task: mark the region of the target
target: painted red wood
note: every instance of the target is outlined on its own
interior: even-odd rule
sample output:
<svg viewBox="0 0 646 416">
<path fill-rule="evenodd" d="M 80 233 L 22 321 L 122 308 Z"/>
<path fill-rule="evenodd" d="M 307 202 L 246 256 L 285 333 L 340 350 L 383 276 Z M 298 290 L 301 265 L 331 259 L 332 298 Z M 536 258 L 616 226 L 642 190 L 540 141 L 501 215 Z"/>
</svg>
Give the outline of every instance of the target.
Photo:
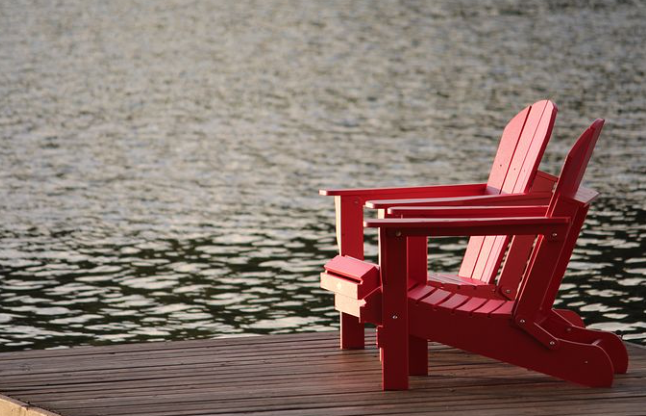
<svg viewBox="0 0 646 416">
<path fill-rule="evenodd" d="M 548 217 L 564 215 L 571 218 L 570 232 L 564 244 L 557 244 L 539 237 L 529 268 L 530 272 L 520 288 L 519 299 L 515 314 L 523 316 L 532 316 L 538 313 L 540 308 L 545 308 L 545 301 L 551 307 L 583 223 L 588 207 L 575 199 L 584 173 L 604 123 L 603 120 L 598 119 L 581 135 L 566 158 L 556 189 L 548 210 Z M 552 276 L 548 280 L 545 275 Z"/>
<path fill-rule="evenodd" d="M 381 324 L 381 307 L 382 303 L 381 296 L 381 290 L 375 290 L 368 295 L 363 299 L 358 299 L 353 297 L 349 297 L 339 294 L 335 294 L 335 309 L 346 314 L 357 318 L 360 323 L 366 323 Z"/>
<path fill-rule="evenodd" d="M 523 193 L 528 192 L 530 188 L 546 146 L 552 130 L 556 115 L 556 106 L 549 101 L 541 101 L 530 106 L 526 119 L 521 129 L 517 127 L 521 124 L 514 119 L 511 124 L 515 127 L 509 133 L 514 139 L 506 141 L 504 135 L 498 152 L 503 152 L 508 163 L 501 166 L 494 163 L 487 185 L 492 193 L 506 194 Z M 458 274 L 462 276 L 492 282 L 496 276 L 509 240 L 508 236 L 491 236 L 481 237 L 471 237 L 467 247 L 463 261 Z"/>
<path fill-rule="evenodd" d="M 529 182 L 536 169 L 544 151 L 546 142 L 539 139 L 546 134 L 550 134 L 553 126 L 553 120 L 547 120 L 550 115 L 549 103 L 547 103 L 541 115 L 527 152 L 517 175 L 508 174 L 502 188 L 502 192 L 512 192 L 510 193 L 522 192 L 532 182 Z M 480 279 L 487 282 L 492 282 L 497 275 L 506 249 L 509 244 L 510 236 L 490 236 L 484 238 L 476 264 L 473 270 L 472 277 Z M 523 132 L 524 137 L 529 137 L 529 134 L 525 134 L 529 131 L 526 127 Z M 510 166 L 510 173 L 515 170 L 515 166 L 513 162 Z M 531 115 L 528 119 L 527 124 L 531 124 Z M 524 142 L 522 138 L 519 146 Z M 543 185 L 538 183 L 537 188 Z M 521 158 L 519 158 L 513 161 L 515 162 Z M 532 116 L 538 113 L 536 111 Z"/>
<path fill-rule="evenodd" d="M 454 207 L 395 207 L 388 209 L 388 213 L 401 218 L 459 218 L 463 217 L 470 218 L 476 217 L 480 218 L 489 217 L 502 217 L 510 215 L 535 216 L 539 215 L 544 216 L 547 211 L 548 205 L 530 205 L 526 206 L 476 206 Z"/>
<path fill-rule="evenodd" d="M 428 341 L 424 338 L 415 337 L 411 335 L 409 338 L 409 374 L 417 376 L 428 376 Z"/>
<path fill-rule="evenodd" d="M 386 188 L 345 189 L 334 189 L 320 190 L 318 194 L 326 196 L 352 196 L 367 199 L 422 198 L 450 197 L 465 196 L 484 194 L 487 185 L 481 183 L 477 184 L 439 185 L 412 187 Z"/>
<path fill-rule="evenodd" d="M 487 194 L 464 197 L 428 198 L 421 198 L 417 199 L 413 198 L 405 200 L 398 199 L 388 200 L 369 200 L 365 203 L 365 207 L 377 209 L 387 209 L 393 207 L 416 206 L 428 207 L 429 206 L 484 206 L 507 205 L 529 205 L 548 204 L 552 196 L 552 192 L 542 192 L 524 194 L 496 195 Z"/>
<path fill-rule="evenodd" d="M 587 386 L 609 386 L 613 377 L 613 365 L 604 349 L 593 343 L 581 343 L 563 338 L 557 351 L 547 348 L 530 335 L 514 326 L 509 318 L 499 317 L 497 319 L 476 313 L 466 314 L 454 312 L 443 308 L 427 308 L 409 303 L 409 326 L 411 334 L 495 359 Z"/>
<path fill-rule="evenodd" d="M 361 313 L 361 308 L 365 305 L 365 301 L 354 298 L 341 295 L 337 293 L 335 296 L 335 309 L 341 312 L 352 316 L 360 319 Z"/>
<path fill-rule="evenodd" d="M 366 227 L 372 227 L 396 230 L 404 236 L 451 236 L 470 235 L 499 235 L 549 234 L 551 239 L 561 239 L 568 227 L 570 220 L 568 216 L 556 217 L 537 217 L 473 218 L 409 219 L 382 219 L 366 220 L 364 223 Z"/>
<path fill-rule="evenodd" d="M 488 301 L 475 311 L 477 313 L 489 315 L 495 311 L 508 301 L 506 301 L 495 299 L 490 299 Z"/>
<path fill-rule="evenodd" d="M 556 187 L 556 193 L 562 196 L 574 198 L 579 190 L 584 173 L 604 124 L 604 120 L 598 118 L 581 136 L 577 141 L 572 149 L 568 154 L 562 170 L 561 178 L 559 180 Z M 557 210 L 556 204 L 552 204 L 552 211 Z"/>
<path fill-rule="evenodd" d="M 519 142 L 519 138 L 521 138 L 528 116 L 532 110 L 543 104 L 543 109 L 545 102 L 538 102 L 524 109 L 509 121 L 503 132 L 499 146 L 487 181 L 487 185 L 499 190 L 503 188 L 510 166 L 514 158 Z M 534 110 L 533 114 L 537 113 Z"/>
<path fill-rule="evenodd" d="M 442 287 L 442 285 L 448 285 L 452 284 L 468 286 L 477 286 L 485 284 L 481 281 L 473 279 L 462 277 L 455 275 L 437 273 L 433 273 L 429 283 L 430 284 L 438 285 L 438 287 Z"/>
<path fill-rule="evenodd" d="M 428 286 L 448 290 L 455 293 L 459 293 L 468 296 L 477 296 L 489 299 L 502 299 L 507 298 L 500 294 L 499 289 L 495 284 L 487 284 L 481 281 L 473 279 L 461 277 L 456 275 L 445 275 L 432 273 L 429 275 Z"/>
<path fill-rule="evenodd" d="M 322 288 L 330 291 L 334 293 L 358 299 L 362 299 L 373 290 L 379 286 L 379 282 L 375 279 L 372 281 L 368 280 L 367 284 L 359 280 L 355 280 L 339 275 L 328 273 L 321 273 L 320 286 Z"/>
<path fill-rule="evenodd" d="M 451 298 L 444 301 L 437 306 L 451 310 L 453 310 L 461 306 L 471 299 L 471 297 L 455 293 Z"/>
<path fill-rule="evenodd" d="M 409 360 L 408 304 L 407 297 L 407 282 L 406 269 L 401 267 L 407 261 L 406 248 L 406 239 L 388 235 L 387 230 L 380 230 L 379 236 L 382 291 L 382 323 L 379 333 L 379 345 L 381 349 L 382 365 L 382 385 L 384 390 L 399 390 L 408 388 Z"/>
<path fill-rule="evenodd" d="M 357 259 L 363 259 L 363 229 L 359 224 L 363 218 L 362 199 L 352 196 L 347 197 L 343 196 L 335 196 L 336 217 L 336 227 L 337 241 L 340 254 L 350 256 Z M 364 348 L 364 328 L 357 317 L 345 313 L 340 311 L 340 347 L 344 349 L 351 349 Z"/>
<path fill-rule="evenodd" d="M 321 190 L 320 194 L 335 197 L 337 217 L 337 239 L 340 254 L 363 259 L 363 235 L 361 229 L 363 216 L 362 207 L 367 200 L 416 199 L 454 199 L 443 203 L 450 205 L 459 205 L 474 204 L 470 197 L 487 197 L 480 204 L 509 204 L 509 201 L 493 201 L 491 197 L 500 196 L 501 190 L 509 180 L 508 170 L 510 165 L 520 157 L 517 148 L 520 143 L 532 139 L 533 147 L 522 145 L 530 155 L 529 159 L 536 158 L 537 162 L 533 165 L 528 161 L 524 166 L 531 171 L 523 171 L 523 180 L 530 184 L 535 175 L 540 158 L 551 133 L 551 128 L 556 112 L 556 107 L 550 101 L 541 101 L 525 109 L 511 120 L 503 132 L 499 149 L 493 165 L 488 184 L 448 185 L 395 188 L 351 189 L 337 189 Z M 363 348 L 363 328 L 352 316 L 341 313 L 341 348 Z M 420 238 L 411 244 L 410 251 L 412 257 L 410 262 L 412 280 L 426 278 L 426 274 L 413 264 L 421 264 L 422 257 L 427 257 L 422 252 L 424 238 Z M 500 253 L 495 253 L 488 265 L 482 269 L 491 274 L 496 270 L 501 258 Z M 494 246 L 501 252 L 504 248 L 507 240 L 504 236 L 502 241 Z M 544 192 L 542 199 L 533 202 L 540 203 L 548 199 L 552 192 Z M 474 242 L 469 246 L 478 245 L 477 241 L 486 241 L 485 237 L 472 237 Z M 537 125 L 534 121 L 540 108 L 541 115 Z M 468 277 L 477 277 L 471 273 Z M 523 191 L 529 189 L 529 184 Z M 532 129 L 536 130 L 531 134 Z"/>
<path fill-rule="evenodd" d="M 497 275 L 506 249 L 508 247 L 511 237 L 509 236 L 495 236 L 491 237 L 485 237 L 485 242 L 474 271 L 473 275 L 488 283 L 493 282 Z M 486 255 L 483 254 L 485 250 L 485 245 L 489 247 L 489 253 Z"/>
<path fill-rule="evenodd" d="M 489 299 L 478 297 L 472 297 L 471 299 L 460 306 L 454 309 L 454 312 L 458 313 L 462 313 L 470 315 L 476 310 L 486 303 Z"/>
<path fill-rule="evenodd" d="M 506 302 L 490 314 L 490 317 L 493 317 L 508 318 L 512 312 L 513 309 L 515 305 L 515 301 L 506 301 Z"/>
<path fill-rule="evenodd" d="M 362 261 L 349 256 L 344 256 L 338 255 L 324 265 L 326 272 L 321 274 L 321 288 L 325 284 L 324 288 L 348 296 L 362 298 L 379 286 L 379 272 L 377 266 Z"/>
<path fill-rule="evenodd" d="M 357 317 L 341 312 L 340 313 L 340 348 L 345 349 L 363 349 L 365 346 L 365 341 L 364 326 Z"/>
<path fill-rule="evenodd" d="M 408 292 L 408 295 L 409 299 L 412 299 L 418 302 L 421 298 L 428 296 L 431 293 L 436 290 L 436 288 L 429 286 L 418 286 Z"/>
<path fill-rule="evenodd" d="M 431 294 L 419 300 L 420 304 L 424 304 L 433 307 L 440 303 L 441 303 L 449 299 L 453 294 L 453 293 L 443 289 L 437 289 Z"/>
<path fill-rule="evenodd" d="M 554 104 L 549 101 L 542 101 L 532 105 L 526 122 L 520 137 L 517 141 L 516 149 L 510 164 L 507 169 L 507 173 L 503 184 L 500 189 L 502 193 L 512 193 L 526 191 L 528 190 L 547 143 L 544 137 L 550 137 L 556 115 L 556 108 Z M 488 183 L 489 186 L 496 188 L 496 184 Z"/>
<path fill-rule="evenodd" d="M 426 237 L 413 237 L 407 239 L 407 251 L 409 260 L 407 265 L 409 286 L 416 284 L 426 284 L 427 280 L 427 270 L 428 242 Z"/>
<path fill-rule="evenodd" d="M 525 216 L 537 207 L 523 207 L 516 216 L 509 207 L 501 207 L 497 213 L 506 213 L 505 217 L 492 217 L 493 209 L 472 208 L 473 218 L 464 217 L 465 208 L 456 209 L 456 218 L 389 218 L 366 221 L 366 225 L 379 228 L 381 269 L 382 318 L 379 335 L 383 361 L 383 385 L 385 389 L 406 389 L 408 373 L 423 372 L 422 339 L 439 342 L 573 382 L 594 387 L 611 386 L 615 373 L 627 372 L 628 357 L 625 347 L 619 338 L 611 333 L 587 329 L 575 312 L 553 309 L 554 299 L 592 199 L 597 196 L 595 192 L 580 187 L 582 177 L 603 124 L 603 120 L 597 120 L 577 141 L 566 160 L 549 206 L 542 216 Z M 467 285 L 454 284 L 454 277 L 439 275 L 442 287 L 433 287 L 437 280 L 425 285 L 417 282 L 406 295 L 406 286 L 410 287 L 407 272 L 421 266 L 424 256 L 408 256 L 406 240 L 411 237 L 458 235 L 515 235 L 501 278 L 501 284 L 515 284 L 518 296 L 485 297 L 477 290 L 491 286 L 470 284 L 471 292 L 462 292 Z M 435 210 L 442 215 L 450 215 L 447 207 Z M 533 254 L 528 257 L 528 245 Z M 404 300 L 408 307 L 401 307 Z"/>
<path fill-rule="evenodd" d="M 408 287 L 425 287 L 427 282 L 428 243 L 427 237 L 414 237 L 406 239 L 407 249 L 407 273 Z M 426 339 L 409 336 L 409 374 L 414 375 L 428 375 L 428 343 Z"/>
<path fill-rule="evenodd" d="M 515 299 L 519 285 L 533 248 L 537 236 L 531 235 L 515 235 L 512 239 L 507 256 L 504 262 L 498 283 L 501 294 L 509 299 Z"/>
</svg>

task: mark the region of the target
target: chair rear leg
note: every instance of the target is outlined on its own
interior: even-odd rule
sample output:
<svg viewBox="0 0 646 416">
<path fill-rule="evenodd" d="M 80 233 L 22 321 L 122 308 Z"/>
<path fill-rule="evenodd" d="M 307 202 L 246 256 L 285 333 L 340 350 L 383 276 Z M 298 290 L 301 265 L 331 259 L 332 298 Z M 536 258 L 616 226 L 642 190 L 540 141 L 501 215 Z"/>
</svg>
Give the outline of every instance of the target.
<svg viewBox="0 0 646 416">
<path fill-rule="evenodd" d="M 626 347 L 621 339 L 616 335 L 609 332 L 599 331 L 576 327 L 572 327 L 564 338 L 572 340 L 576 342 L 584 342 L 601 347 L 609 357 L 613 366 L 614 373 L 623 374 L 627 372 L 629 359 Z"/>
<path fill-rule="evenodd" d="M 340 315 L 340 323 L 341 327 L 340 332 L 340 345 L 341 349 L 363 349 L 365 345 L 364 334 L 364 325 L 360 323 L 358 318 L 354 316 L 341 312 Z"/>
<path fill-rule="evenodd" d="M 627 372 L 629 359 L 627 351 L 625 346 L 620 338 L 613 334 L 609 333 L 601 339 L 597 341 L 597 345 L 601 346 L 611 359 L 616 374 L 624 374 Z"/>
<path fill-rule="evenodd" d="M 363 201 L 357 197 L 335 196 L 335 208 L 337 217 L 336 224 L 337 241 L 339 248 L 339 254 L 351 256 L 362 261 L 364 257 L 364 250 L 363 245 L 364 241 L 363 230 Z M 342 349 L 360 349 L 364 348 L 364 325 L 359 322 L 358 318 L 341 312 L 340 324 L 341 328 L 340 333 L 340 345 Z"/>
<path fill-rule="evenodd" d="M 551 318 L 545 322 L 551 332 L 553 332 L 557 337 L 574 342 L 595 345 L 603 349 L 610 359 L 613 367 L 614 373 L 621 374 L 626 373 L 629 359 L 626 348 L 622 340 L 615 333 L 589 329 L 585 328 L 581 319 L 575 312 L 567 310 L 552 310 Z"/>
<path fill-rule="evenodd" d="M 426 339 L 413 336 L 409 336 L 409 375 L 428 376 L 428 342 Z"/>
</svg>

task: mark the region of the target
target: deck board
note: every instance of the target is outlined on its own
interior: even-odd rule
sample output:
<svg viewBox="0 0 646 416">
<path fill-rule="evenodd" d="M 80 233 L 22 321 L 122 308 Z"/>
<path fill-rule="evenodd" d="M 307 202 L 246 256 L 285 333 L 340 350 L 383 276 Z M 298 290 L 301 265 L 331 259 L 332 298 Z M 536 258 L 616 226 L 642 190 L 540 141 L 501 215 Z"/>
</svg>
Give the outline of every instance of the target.
<svg viewBox="0 0 646 416">
<path fill-rule="evenodd" d="M 312 333 L 307 334 L 280 335 L 77 348 L 58 350 L 14 352 L 0 354 L 0 394 L 64 416 L 119 415 L 150 416 L 263 415 L 307 416 L 417 414 L 537 415 L 541 414 L 566 415 L 584 414 L 643 415 L 646 411 L 646 349 L 630 344 L 631 365 L 628 374 L 618 376 L 612 389 L 592 389 L 578 386 L 509 365 L 440 345 L 432 345 L 430 351 L 430 377 L 411 377 L 411 390 L 404 392 L 382 392 L 380 388 L 381 374 L 373 333 L 368 333 L 367 350 L 339 351 L 337 333 Z"/>
</svg>

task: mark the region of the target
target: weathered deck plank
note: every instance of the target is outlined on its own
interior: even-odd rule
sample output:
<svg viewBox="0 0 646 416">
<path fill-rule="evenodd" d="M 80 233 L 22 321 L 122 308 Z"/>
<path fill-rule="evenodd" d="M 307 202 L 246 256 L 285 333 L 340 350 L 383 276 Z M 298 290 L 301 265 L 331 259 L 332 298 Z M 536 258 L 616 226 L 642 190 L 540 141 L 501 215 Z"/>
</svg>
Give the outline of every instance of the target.
<svg viewBox="0 0 646 416">
<path fill-rule="evenodd" d="M 26 351 L 0 354 L 0 393 L 15 399 L 65 416 L 114 415 L 159 416 L 252 415 L 300 415 L 304 416 L 414 414 L 536 415 L 541 414 L 567 415 L 590 414 L 638 415 L 646 412 L 646 349 L 630 345 L 631 365 L 628 374 L 618 376 L 612 389 L 591 389 L 570 384 L 515 367 L 439 345 L 431 347 L 431 375 L 427 377 L 411 377 L 411 391 L 383 393 L 380 389 L 380 367 L 376 347 L 354 351 L 338 351 L 336 333 L 303 334 L 76 348 L 64 350 Z M 368 345 L 374 345 L 374 334 L 369 334 Z"/>
</svg>

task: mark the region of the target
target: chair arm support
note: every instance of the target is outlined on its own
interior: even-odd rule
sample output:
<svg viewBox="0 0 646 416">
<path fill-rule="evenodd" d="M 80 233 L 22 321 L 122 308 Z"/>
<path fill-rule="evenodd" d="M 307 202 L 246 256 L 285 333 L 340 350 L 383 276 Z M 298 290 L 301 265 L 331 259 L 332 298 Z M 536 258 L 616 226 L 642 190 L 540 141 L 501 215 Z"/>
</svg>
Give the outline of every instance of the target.
<svg viewBox="0 0 646 416">
<path fill-rule="evenodd" d="M 549 192 L 529 192 L 531 193 L 482 195 L 442 198 L 399 199 L 389 200 L 368 200 L 365 205 L 370 208 L 381 209 L 385 209 L 396 206 L 489 206 L 504 205 L 508 206 L 513 205 L 529 205 L 548 204 L 553 193 Z"/>
<path fill-rule="evenodd" d="M 547 239 L 554 241 L 562 240 L 565 236 L 571 221 L 569 217 L 505 217 L 501 218 L 454 218 L 432 219 L 380 219 L 364 221 L 364 226 L 385 229 L 389 235 L 409 237 L 410 236 L 461 236 L 484 235 L 545 235 Z"/>
<path fill-rule="evenodd" d="M 520 217 L 545 216 L 548 206 L 546 205 L 530 205 L 526 206 L 466 206 L 444 207 L 420 207 L 416 206 L 404 207 L 393 207 L 388 209 L 388 214 L 395 217 L 406 218 L 473 218 Z"/>
<path fill-rule="evenodd" d="M 487 188 L 485 184 L 458 184 L 456 185 L 441 185 L 431 186 L 409 187 L 376 188 L 354 189 L 324 189 L 319 191 L 319 195 L 332 196 L 351 196 L 360 197 L 366 199 L 403 198 L 403 199 L 412 198 L 452 197 L 474 195 L 483 195 Z"/>
</svg>

